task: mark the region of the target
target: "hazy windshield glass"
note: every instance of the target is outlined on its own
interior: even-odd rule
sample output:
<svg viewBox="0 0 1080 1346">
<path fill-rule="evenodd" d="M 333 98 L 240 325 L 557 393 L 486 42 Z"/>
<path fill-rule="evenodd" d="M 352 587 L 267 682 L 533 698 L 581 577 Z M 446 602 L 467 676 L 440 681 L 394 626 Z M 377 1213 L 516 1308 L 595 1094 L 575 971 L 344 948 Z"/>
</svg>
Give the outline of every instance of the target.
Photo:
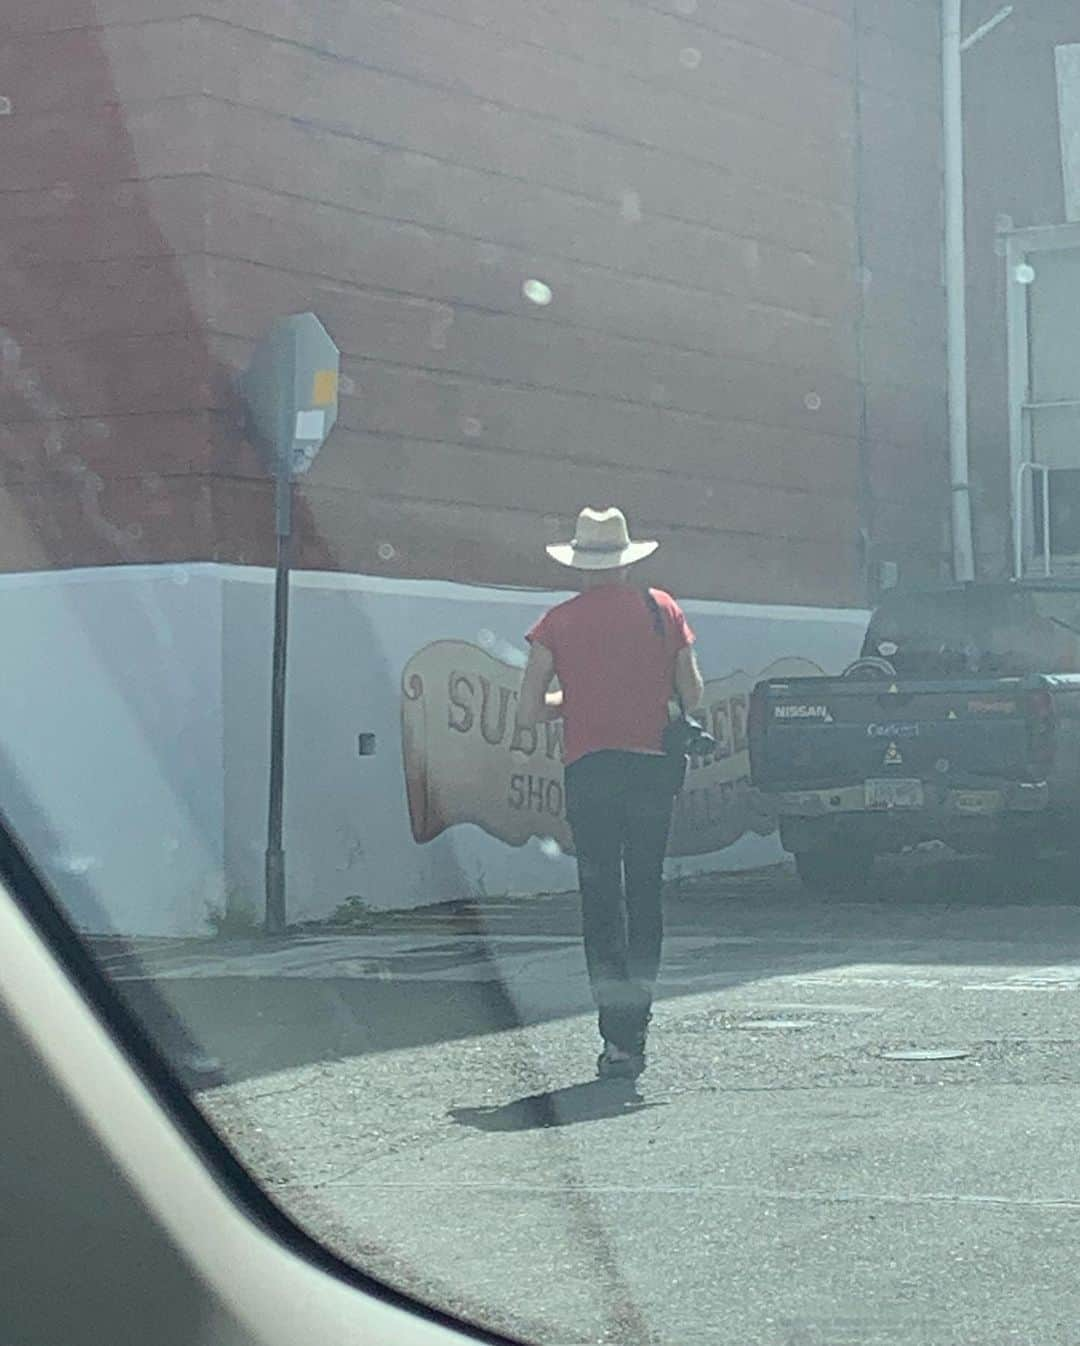
<svg viewBox="0 0 1080 1346">
<path fill-rule="evenodd" d="M 1069 0 L 533 0 L 1 0 L 0 235 L 0 806 L 81 932 L 215 1126 L 285 1211 L 340 1257 L 459 1317 L 539 1343 L 1072 1343 L 1080 1308 L 1071 1243 L 1076 1065 L 1070 1009 L 1080 976 L 1075 854 L 1080 828 L 1080 697 L 1059 674 L 1080 673 L 1080 6 Z"/>
</svg>

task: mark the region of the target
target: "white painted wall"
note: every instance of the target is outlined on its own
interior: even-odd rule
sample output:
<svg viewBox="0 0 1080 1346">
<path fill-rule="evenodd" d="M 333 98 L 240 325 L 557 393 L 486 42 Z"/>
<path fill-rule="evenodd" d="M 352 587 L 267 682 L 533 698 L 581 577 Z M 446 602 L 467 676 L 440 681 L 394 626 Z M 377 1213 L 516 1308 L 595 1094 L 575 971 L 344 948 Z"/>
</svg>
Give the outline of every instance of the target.
<svg viewBox="0 0 1080 1346">
<path fill-rule="evenodd" d="M 208 569 L 196 567 L 133 567 L 7 576 L 0 579 L 0 629 L 4 631 L 5 658 L 0 687 L 0 805 L 83 929 L 178 935 L 205 927 L 206 911 L 223 897 L 223 709 L 221 671 L 221 578 Z"/>
<path fill-rule="evenodd" d="M 265 836 L 270 652 L 273 605 L 273 573 L 253 568 L 195 565 L 121 568 L 0 577 L 0 606 L 11 656 L 0 689 L 0 800 L 83 928 L 168 935 L 203 933 L 208 912 L 226 901 L 261 903 Z M 475 893 L 551 891 L 574 886 L 573 861 L 546 856 L 535 842 L 516 850 L 469 826 L 454 828 L 424 847 L 413 842 L 406 808 L 400 745 L 400 676 L 405 663 L 424 644 L 443 637 L 483 644 L 498 656 L 523 647 L 523 633 L 557 596 L 323 573 L 294 575 L 290 633 L 285 840 L 291 920 L 323 916 L 351 895 L 378 907 L 409 906 Z M 778 657 L 798 655 L 836 671 L 858 652 L 866 613 L 688 602 L 706 675 L 720 677 L 739 667 L 754 675 Z M 683 870 L 747 867 L 779 857 L 776 838 L 747 837 L 719 855 L 678 863 Z M 355 743 L 362 730 L 378 734 L 378 755 L 361 760 Z"/>
</svg>

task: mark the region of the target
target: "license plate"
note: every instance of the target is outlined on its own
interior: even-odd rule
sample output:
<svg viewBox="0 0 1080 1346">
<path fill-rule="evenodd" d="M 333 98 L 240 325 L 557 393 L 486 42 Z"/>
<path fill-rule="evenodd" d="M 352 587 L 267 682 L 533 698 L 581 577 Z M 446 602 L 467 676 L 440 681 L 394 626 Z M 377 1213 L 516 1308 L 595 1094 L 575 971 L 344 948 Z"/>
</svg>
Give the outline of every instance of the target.
<svg viewBox="0 0 1080 1346">
<path fill-rule="evenodd" d="M 880 810 L 921 808 L 924 803 L 924 792 L 923 781 L 916 779 L 883 779 L 881 780 L 867 780 L 864 785 L 865 802 L 866 808 Z"/>
<path fill-rule="evenodd" d="M 1003 797 L 1001 791 L 989 790 L 987 791 L 969 791 L 957 792 L 953 797 L 954 806 L 958 812 L 967 814 L 978 815 L 990 814 L 1000 811 L 1003 806 Z"/>
</svg>

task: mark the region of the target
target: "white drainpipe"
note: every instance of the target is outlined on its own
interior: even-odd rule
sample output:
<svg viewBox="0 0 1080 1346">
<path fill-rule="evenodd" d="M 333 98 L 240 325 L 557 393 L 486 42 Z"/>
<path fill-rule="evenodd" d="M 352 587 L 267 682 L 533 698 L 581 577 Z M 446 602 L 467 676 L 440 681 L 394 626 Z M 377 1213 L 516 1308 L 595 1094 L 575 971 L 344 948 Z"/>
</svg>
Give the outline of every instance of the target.
<svg viewBox="0 0 1080 1346">
<path fill-rule="evenodd" d="M 968 457 L 966 291 L 966 273 L 962 71 L 962 0 L 942 0 L 942 37 L 945 275 L 947 322 L 947 381 L 952 537 L 954 579 L 966 582 L 974 578 L 974 555 Z"/>
</svg>

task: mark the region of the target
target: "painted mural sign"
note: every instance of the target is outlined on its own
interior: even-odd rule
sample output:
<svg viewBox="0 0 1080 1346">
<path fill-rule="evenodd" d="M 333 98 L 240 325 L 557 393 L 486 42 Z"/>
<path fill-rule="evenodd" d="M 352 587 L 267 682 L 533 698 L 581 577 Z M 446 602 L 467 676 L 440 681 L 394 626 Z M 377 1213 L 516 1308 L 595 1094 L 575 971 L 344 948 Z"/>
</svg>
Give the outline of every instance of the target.
<svg viewBox="0 0 1080 1346">
<path fill-rule="evenodd" d="M 515 708 L 522 670 L 467 642 L 445 640 L 426 645 L 407 663 L 402 680 L 402 737 L 407 796 L 413 837 L 425 844 L 453 826 L 471 822 L 509 845 L 520 846 L 533 837 L 553 840 L 564 852 L 573 853 L 565 809 L 562 724 L 554 722 L 523 730 L 515 727 Z M 714 754 L 691 762 L 686 785 L 677 802 L 669 856 L 703 855 L 724 849 L 751 831 L 764 837 L 776 830 L 776 820 L 767 802 L 750 786 L 747 723 L 750 690 L 760 677 L 822 675 L 819 665 L 801 658 L 783 658 L 753 677 L 740 669 L 707 684 L 700 716 L 717 742 Z"/>
</svg>

